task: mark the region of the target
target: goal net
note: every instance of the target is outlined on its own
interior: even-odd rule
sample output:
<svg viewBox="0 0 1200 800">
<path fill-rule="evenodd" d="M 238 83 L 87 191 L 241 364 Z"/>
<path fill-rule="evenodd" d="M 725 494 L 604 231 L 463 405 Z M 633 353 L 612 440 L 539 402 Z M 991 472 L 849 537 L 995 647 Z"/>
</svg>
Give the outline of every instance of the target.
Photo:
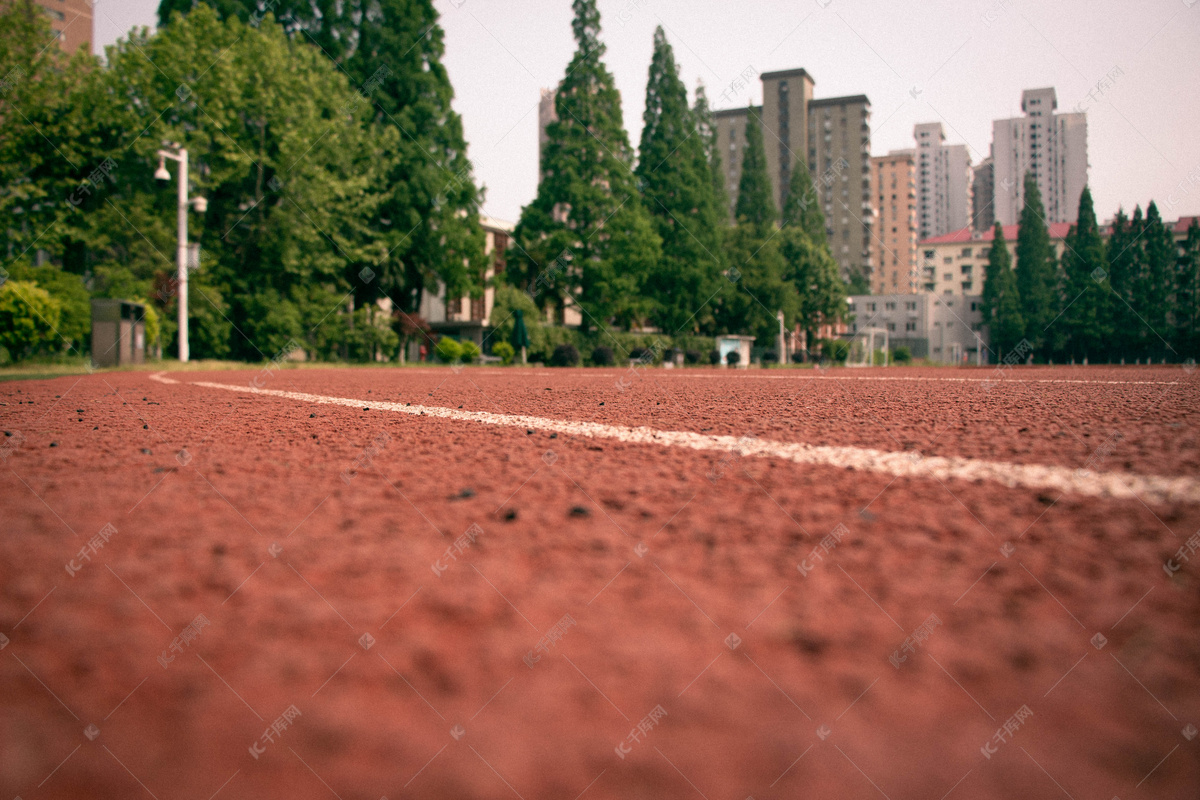
<svg viewBox="0 0 1200 800">
<path fill-rule="evenodd" d="M 887 365 L 889 360 L 889 335 L 886 329 L 873 327 L 859 330 L 850 341 L 850 348 L 845 364 L 850 367 L 866 367 L 876 365 Z"/>
</svg>

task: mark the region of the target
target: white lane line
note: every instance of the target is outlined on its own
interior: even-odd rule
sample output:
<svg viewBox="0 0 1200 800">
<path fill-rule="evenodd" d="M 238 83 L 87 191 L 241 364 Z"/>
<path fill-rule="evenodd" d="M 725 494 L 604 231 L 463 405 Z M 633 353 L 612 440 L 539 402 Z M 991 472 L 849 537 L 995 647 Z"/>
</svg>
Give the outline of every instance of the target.
<svg viewBox="0 0 1200 800">
<path fill-rule="evenodd" d="M 910 382 L 1002 383 L 1061 384 L 1110 385 L 1181 385 L 1184 381 L 1133 380 L 1106 380 L 1031 378 L 1015 378 L 1005 374 L 986 377 L 883 376 L 866 376 L 852 375 L 838 369 L 836 374 L 812 374 L 815 370 L 795 371 L 790 374 L 758 374 L 746 371 L 691 372 L 684 370 L 666 370 L 654 368 L 655 377 L 674 378 L 757 380 L 796 380 Z M 473 370 L 468 374 L 507 375 L 545 375 L 544 371 L 481 368 Z M 440 374 L 447 368 L 406 368 L 405 374 Z M 625 375 L 627 371 L 590 369 L 584 374 L 593 376 Z"/>
<path fill-rule="evenodd" d="M 521 428 L 640 444 L 649 444 L 758 457 L 777 458 L 798 463 L 922 479 L 992 481 L 1010 488 L 1047 489 L 1090 496 L 1140 500 L 1159 503 L 1180 501 L 1200 504 L 1200 481 L 1189 477 L 1171 477 L 1119 472 L 1087 472 L 1062 466 L 1018 464 L 959 457 L 923 456 L 909 452 L 893 452 L 848 446 L 823 446 L 687 432 L 570 421 L 523 415 L 514 415 L 329 396 L 200 381 L 185 385 L 275 397 L 309 403 L 386 411 L 508 427 Z M 180 382 L 155 372 L 150 379 L 174 385 Z"/>
</svg>

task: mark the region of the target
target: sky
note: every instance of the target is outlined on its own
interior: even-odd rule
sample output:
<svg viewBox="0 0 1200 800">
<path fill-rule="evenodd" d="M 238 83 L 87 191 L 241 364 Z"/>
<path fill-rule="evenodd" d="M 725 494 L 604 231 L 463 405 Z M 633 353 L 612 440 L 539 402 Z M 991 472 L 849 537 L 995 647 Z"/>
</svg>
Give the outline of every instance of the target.
<svg viewBox="0 0 1200 800">
<path fill-rule="evenodd" d="M 1089 180 L 1100 220 L 1156 199 L 1165 219 L 1200 213 L 1200 0 L 924 0 L 912 3 L 876 0 L 599 0 L 607 65 L 622 96 L 622 112 L 632 145 L 638 145 L 654 29 L 663 26 L 690 93 L 701 80 L 715 109 L 761 103 L 761 83 L 740 81 L 739 75 L 802 67 L 815 79 L 815 98 L 866 94 L 872 103 L 871 145 L 874 156 L 913 146 L 912 131 L 916 123 L 942 121 L 949 144 L 966 143 L 975 163 L 989 154 L 993 120 L 1019 116 L 1022 89 L 1053 86 L 1062 112 L 1081 108 L 1087 112 Z M 477 178 L 487 189 L 485 214 L 514 223 L 537 189 L 537 110 L 540 88 L 555 88 L 574 52 L 571 0 L 435 0 L 445 34 L 445 58 Z M 110 45 L 134 26 L 153 26 L 158 0 L 98 0 L 95 9 L 97 46 Z"/>
</svg>

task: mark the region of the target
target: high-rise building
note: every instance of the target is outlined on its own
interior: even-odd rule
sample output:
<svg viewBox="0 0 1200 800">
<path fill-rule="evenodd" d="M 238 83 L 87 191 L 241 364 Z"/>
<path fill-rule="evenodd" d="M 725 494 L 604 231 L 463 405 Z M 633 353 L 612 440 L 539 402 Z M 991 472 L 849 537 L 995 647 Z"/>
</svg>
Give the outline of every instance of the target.
<svg viewBox="0 0 1200 800">
<path fill-rule="evenodd" d="M 911 294 L 919 292 L 922 286 L 917 260 L 915 156 L 913 150 L 895 150 L 886 155 L 871 158 L 872 188 L 875 213 L 875 240 L 873 248 L 873 269 L 870 280 L 872 292 L 879 294 Z"/>
<path fill-rule="evenodd" d="M 966 227 L 971 220 L 970 173 L 970 158 L 965 145 L 947 145 L 941 122 L 916 124 L 914 131 L 916 143 L 917 227 L 919 239 L 926 239 Z"/>
<path fill-rule="evenodd" d="M 977 232 L 985 231 L 993 227 L 995 219 L 994 200 L 994 162 L 990 156 L 973 168 L 971 189 L 973 218 L 971 227 Z"/>
<path fill-rule="evenodd" d="M 994 121 L 992 151 L 994 166 L 993 204 L 996 218 L 1005 225 L 1017 224 L 1024 203 L 1023 186 L 1025 173 L 1032 173 L 1037 181 L 1045 209 L 1047 222 L 1073 222 L 1077 214 L 1080 195 L 1087 182 L 1087 130 L 1086 113 L 1056 113 L 1057 101 L 1055 88 L 1024 90 L 1020 107 L 1026 116 Z"/>
<path fill-rule="evenodd" d="M 93 29 L 93 3 L 89 0 L 34 0 L 43 9 L 49 18 L 53 33 L 61 48 L 69 54 L 83 47 L 88 53 L 92 53 Z"/>
<path fill-rule="evenodd" d="M 872 249 L 874 245 L 874 213 L 871 194 L 870 134 L 870 103 L 865 95 L 812 100 L 809 105 L 808 163 L 822 204 L 830 246 L 844 278 L 858 271 L 869 279 L 872 271 Z"/>
<path fill-rule="evenodd" d="M 820 199 L 831 249 L 844 277 L 855 271 L 870 275 L 874 217 L 871 197 L 870 134 L 870 102 L 865 95 L 813 100 L 814 81 L 804 68 L 762 73 L 763 104 L 753 108 L 761 121 L 768 175 L 778 211 L 784 205 L 795 159 L 806 158 Z M 713 114 L 732 218 L 736 205 L 749 109 L 715 110 Z"/>
<path fill-rule="evenodd" d="M 777 209 L 782 210 L 787 196 L 793 159 L 804 158 L 807 151 L 809 126 L 809 107 L 813 92 L 814 81 L 803 68 L 765 73 L 760 76 L 764 100 L 761 113 L 767 168 Z"/>
</svg>

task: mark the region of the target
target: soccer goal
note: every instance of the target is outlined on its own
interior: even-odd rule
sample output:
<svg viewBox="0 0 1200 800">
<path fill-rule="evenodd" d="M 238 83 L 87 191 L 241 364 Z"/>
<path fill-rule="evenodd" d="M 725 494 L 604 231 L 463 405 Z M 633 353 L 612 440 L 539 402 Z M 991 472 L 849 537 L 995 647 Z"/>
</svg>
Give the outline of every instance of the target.
<svg viewBox="0 0 1200 800">
<path fill-rule="evenodd" d="M 847 367 L 869 367 L 877 364 L 886 366 L 889 362 L 889 335 L 887 329 L 871 327 L 858 330 L 850 342 L 850 347 L 846 362 Z"/>
</svg>

